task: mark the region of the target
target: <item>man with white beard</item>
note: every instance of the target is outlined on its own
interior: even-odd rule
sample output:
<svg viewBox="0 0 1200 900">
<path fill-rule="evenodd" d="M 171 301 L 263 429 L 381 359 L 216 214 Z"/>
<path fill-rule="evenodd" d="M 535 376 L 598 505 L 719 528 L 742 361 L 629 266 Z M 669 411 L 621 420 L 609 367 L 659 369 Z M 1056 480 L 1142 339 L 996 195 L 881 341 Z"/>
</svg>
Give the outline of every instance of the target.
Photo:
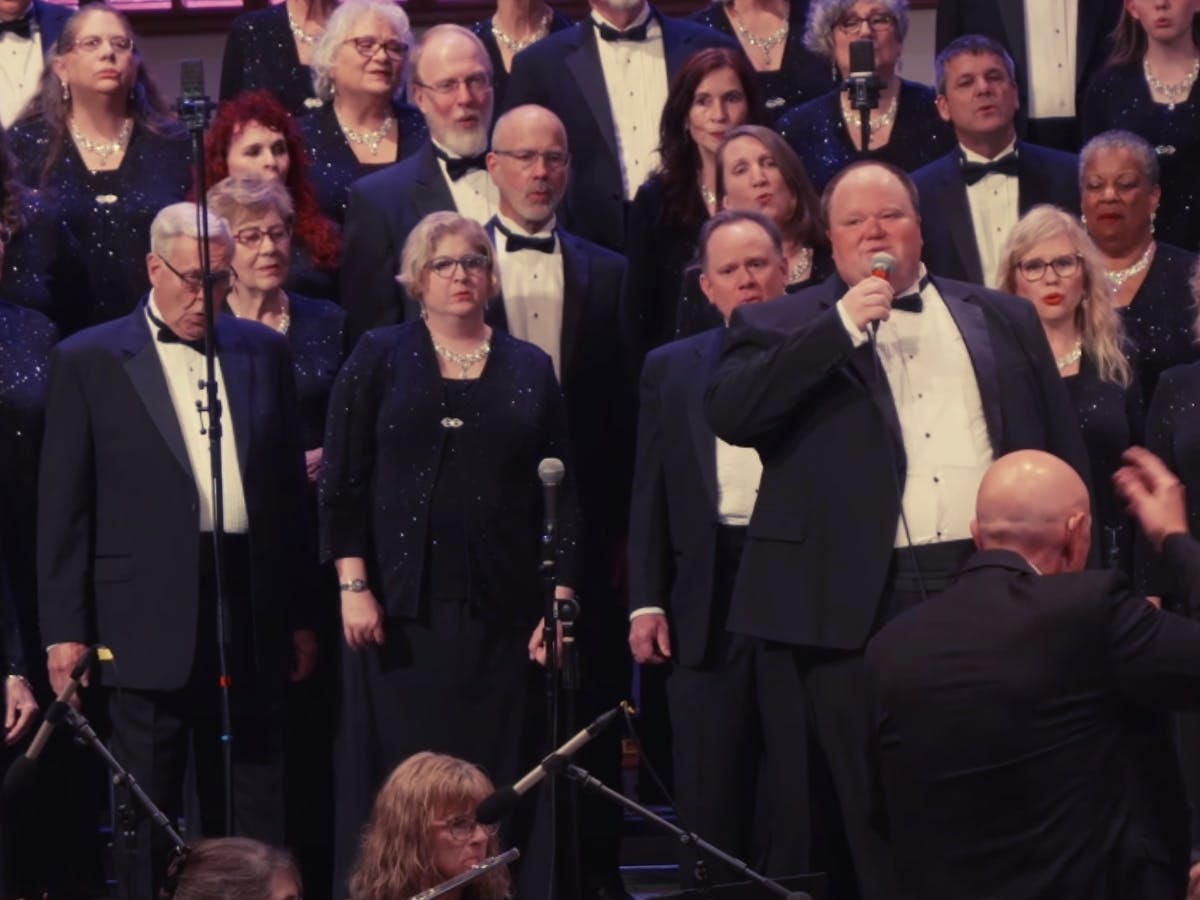
<svg viewBox="0 0 1200 900">
<path fill-rule="evenodd" d="M 371 328 L 392 324 L 415 315 L 415 307 L 406 310 L 405 299 L 394 279 L 403 245 L 412 229 L 427 213 L 452 210 L 486 224 L 498 210 L 498 193 L 487 172 L 485 160 L 493 111 L 492 66 L 484 45 L 468 29 L 449 24 L 432 27 L 412 55 L 410 97 L 425 116 L 431 140 L 405 160 L 351 184 L 344 234 L 344 251 L 339 293 L 348 312 L 349 329 L 354 338 Z"/>
</svg>

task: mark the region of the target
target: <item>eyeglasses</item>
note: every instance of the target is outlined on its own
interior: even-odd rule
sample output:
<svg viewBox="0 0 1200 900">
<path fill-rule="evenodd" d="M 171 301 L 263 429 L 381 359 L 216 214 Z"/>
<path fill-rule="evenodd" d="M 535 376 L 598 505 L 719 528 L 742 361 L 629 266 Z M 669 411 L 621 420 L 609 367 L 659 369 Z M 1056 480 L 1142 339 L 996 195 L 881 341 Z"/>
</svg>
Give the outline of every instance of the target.
<svg viewBox="0 0 1200 900">
<path fill-rule="evenodd" d="M 432 91 L 441 95 L 456 93 L 461 85 L 465 85 L 471 94 L 481 94 L 490 89 L 492 85 L 492 77 L 485 73 L 477 73 L 462 79 L 445 79 L 429 84 L 413 78 L 413 83 L 418 86 Z"/>
<path fill-rule="evenodd" d="M 348 39 L 342 43 L 352 44 L 359 55 L 368 60 L 375 56 L 380 48 L 383 48 L 388 59 L 395 61 L 400 61 L 407 55 L 409 48 L 407 44 L 397 40 L 381 41 L 373 37 L 362 36 Z"/>
<path fill-rule="evenodd" d="M 1051 260 L 1045 260 L 1038 258 L 1022 260 L 1017 263 L 1015 267 L 1026 281 L 1037 282 L 1044 278 L 1047 268 L 1052 268 L 1057 276 L 1061 278 L 1068 278 L 1074 275 L 1079 269 L 1082 259 L 1079 254 L 1061 255 Z"/>
<path fill-rule="evenodd" d="M 850 15 L 843 18 L 836 23 L 836 27 L 845 35 L 854 35 L 860 33 L 863 24 L 867 23 L 871 32 L 882 32 L 895 26 L 897 19 L 892 13 L 875 13 L 865 17 Z"/>
<path fill-rule="evenodd" d="M 291 234 L 291 228 L 280 225 L 265 230 L 257 227 L 244 228 L 238 231 L 233 235 L 236 242 L 248 249 L 255 249 L 259 247 L 265 237 L 269 237 L 273 245 L 277 245 L 289 239 Z"/>
<path fill-rule="evenodd" d="M 490 837 L 499 833 L 499 823 L 485 824 L 478 822 L 475 818 L 466 816 L 458 816 L 447 820 L 433 823 L 438 826 L 446 828 L 454 839 L 461 842 L 465 842 L 471 839 L 477 827 L 482 828 L 485 834 Z"/>
<path fill-rule="evenodd" d="M 77 39 L 72 43 L 71 49 L 77 50 L 90 54 L 99 51 L 105 42 L 116 53 L 124 53 L 131 52 L 134 45 L 131 38 L 124 36 L 114 36 L 106 38 L 99 36 L 90 36 Z"/>
<path fill-rule="evenodd" d="M 188 287 L 193 290 L 202 290 L 204 283 L 203 274 L 199 271 L 181 272 L 177 269 L 162 255 L 155 253 L 162 263 Z M 211 271 L 211 283 L 216 290 L 227 290 L 231 285 L 236 274 L 230 269 Z"/>
<path fill-rule="evenodd" d="M 555 171 L 563 169 L 570 163 L 571 157 L 570 153 L 559 151 L 538 151 L 530 149 L 513 151 L 493 149 L 493 153 L 497 155 L 512 158 L 524 169 L 532 168 L 538 158 L 542 160 L 548 170 Z"/>
<path fill-rule="evenodd" d="M 447 279 L 452 278 L 456 266 L 461 266 L 464 273 L 469 275 L 490 270 L 491 262 L 487 256 L 476 254 L 470 254 L 458 258 L 446 256 L 436 257 L 427 263 L 427 267 L 440 277 Z"/>
</svg>

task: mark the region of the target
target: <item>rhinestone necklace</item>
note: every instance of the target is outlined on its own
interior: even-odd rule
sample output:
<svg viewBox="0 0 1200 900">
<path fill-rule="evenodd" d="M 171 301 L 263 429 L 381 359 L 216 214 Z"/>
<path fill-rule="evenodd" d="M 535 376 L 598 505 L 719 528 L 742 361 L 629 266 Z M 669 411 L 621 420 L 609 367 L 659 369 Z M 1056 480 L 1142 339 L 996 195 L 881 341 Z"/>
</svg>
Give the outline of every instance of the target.
<svg viewBox="0 0 1200 900">
<path fill-rule="evenodd" d="M 700 184 L 699 187 L 703 201 L 708 209 L 717 211 L 717 197 L 716 192 L 707 188 L 704 184 Z"/>
<path fill-rule="evenodd" d="M 872 137 L 880 131 L 890 126 L 895 119 L 898 107 L 898 92 L 893 98 L 887 110 L 877 117 L 871 115 L 870 122 Z M 844 95 L 841 99 L 842 114 L 847 127 L 861 127 L 861 112 L 850 108 L 847 99 Z M 851 115 L 857 111 L 860 119 L 856 126 L 851 124 Z"/>
<path fill-rule="evenodd" d="M 378 129 L 371 131 L 356 131 L 345 124 L 339 117 L 338 121 L 349 143 L 366 146 L 372 156 L 376 155 L 379 145 L 387 137 L 395 123 L 395 118 L 389 113 Z"/>
<path fill-rule="evenodd" d="M 485 360 L 489 356 L 491 348 L 490 340 L 485 340 L 481 346 L 470 353 L 460 354 L 434 341 L 434 350 L 443 358 L 459 366 L 462 378 L 466 378 L 471 368 Z"/>
<path fill-rule="evenodd" d="M 1078 362 L 1081 358 L 1082 354 L 1082 343 L 1080 339 L 1077 339 L 1073 349 L 1062 357 L 1057 357 L 1055 361 L 1058 369 L 1063 370 Z"/>
<path fill-rule="evenodd" d="M 130 137 L 133 125 L 133 118 L 126 118 L 116 138 L 111 141 L 94 141 L 81 133 L 71 124 L 70 129 L 71 136 L 78 147 L 97 155 L 100 159 L 101 166 L 107 166 L 109 158 L 124 149 Z"/>
<path fill-rule="evenodd" d="M 287 8 L 286 12 L 290 29 L 295 38 L 301 43 L 309 46 L 314 45 L 320 36 L 321 32 L 311 34 L 305 31 L 302 26 L 295 21 L 290 8 Z"/>
<path fill-rule="evenodd" d="M 1200 58 L 1196 58 L 1190 71 L 1181 81 L 1171 84 L 1164 82 L 1153 75 L 1148 59 L 1143 59 L 1143 66 L 1145 78 L 1151 89 L 1166 98 L 1168 110 L 1174 110 L 1176 104 L 1187 98 L 1200 72 Z"/>
<path fill-rule="evenodd" d="M 805 280 L 810 276 L 812 267 L 813 253 L 812 248 L 808 247 L 803 247 L 798 252 L 795 263 L 791 265 L 788 275 L 788 284 L 796 284 Z"/>
<path fill-rule="evenodd" d="M 1149 265 L 1156 247 L 1156 242 L 1152 240 L 1138 260 L 1126 268 L 1106 271 L 1106 275 L 1110 283 L 1115 289 L 1119 289 L 1129 280 L 1146 270 Z"/>
<path fill-rule="evenodd" d="M 760 37 L 749 31 L 735 7 L 732 3 L 728 7 L 733 17 L 733 23 L 741 38 L 747 46 L 759 49 L 763 52 L 763 66 L 769 65 L 771 51 L 786 39 L 789 32 L 789 24 L 786 20 L 781 27 L 768 35 Z"/>
<path fill-rule="evenodd" d="M 511 37 L 501 30 L 497 25 L 494 18 L 492 19 L 491 28 L 493 34 L 499 43 L 503 44 L 508 50 L 514 54 L 526 48 L 547 35 L 552 17 L 552 12 L 548 9 L 537 28 L 527 37 L 519 40 Z"/>
</svg>

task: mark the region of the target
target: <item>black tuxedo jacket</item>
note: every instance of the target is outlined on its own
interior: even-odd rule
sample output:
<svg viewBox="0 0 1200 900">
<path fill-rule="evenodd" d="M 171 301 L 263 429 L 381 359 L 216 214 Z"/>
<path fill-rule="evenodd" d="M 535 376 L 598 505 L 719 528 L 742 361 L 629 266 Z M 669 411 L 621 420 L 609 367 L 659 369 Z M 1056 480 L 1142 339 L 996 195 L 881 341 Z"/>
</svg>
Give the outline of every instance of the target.
<svg viewBox="0 0 1200 900">
<path fill-rule="evenodd" d="M 557 227 L 562 254 L 564 286 L 560 356 L 561 384 L 565 403 L 583 526 L 584 564 L 589 581 L 606 575 L 617 547 L 623 540 L 628 522 L 629 494 L 632 480 L 636 395 L 629 376 L 628 352 L 622 344 L 617 308 L 627 267 L 624 257 Z M 503 299 L 497 296 L 488 306 L 487 321 L 494 329 L 509 331 Z M 494 238 L 494 225 L 489 222 L 488 233 Z"/>
<path fill-rule="evenodd" d="M 960 151 L 957 147 L 949 153 L 917 170 L 912 176 L 919 193 L 925 261 L 930 271 L 948 278 L 982 284 L 991 279 L 995 273 L 983 271 L 960 163 Z M 1018 214 L 1023 215 L 1035 205 L 1046 203 L 1056 205 L 1075 215 L 1079 215 L 1080 201 L 1076 155 L 1024 142 L 1018 142 Z"/>
<path fill-rule="evenodd" d="M 198 496 L 181 428 L 198 428 L 200 420 L 178 421 L 142 303 L 128 316 L 82 331 L 58 345 L 51 357 L 39 492 L 38 553 L 40 621 L 44 642 L 102 642 L 113 649 L 118 665 L 104 668 L 108 685 L 167 692 L 184 686 L 192 669 L 199 616 L 213 613 L 213 598 L 199 596 Z M 222 315 L 215 324 L 225 389 L 224 407 L 233 424 L 249 520 L 256 674 L 264 683 L 287 678 L 292 629 L 309 624 L 310 547 L 304 502 L 306 491 L 295 390 L 286 340 L 258 324 Z"/>
<path fill-rule="evenodd" d="M 868 644 L 866 663 L 876 770 L 904 898 L 932 900 L 986 897 L 995 900 L 1110 900 L 1178 898 L 1186 893 L 1188 856 L 1187 812 L 1167 723 L 1156 711 L 1200 702 L 1200 624 L 1154 609 L 1113 570 L 1041 576 L 1014 552 L 977 552 L 953 587 L 894 619 Z M 1189 584 L 1193 606 L 1200 591 L 1200 544 L 1180 534 L 1166 541 L 1164 559 Z"/>
<path fill-rule="evenodd" d="M 718 521 L 718 488 L 716 466 L 716 438 L 704 415 L 704 393 L 710 376 L 716 366 L 723 342 L 723 326 L 659 347 L 647 355 L 641 378 L 635 475 L 630 524 L 630 609 L 657 605 L 667 610 L 675 661 L 684 666 L 698 666 L 704 658 L 712 629 L 725 624 L 712 622 L 712 595 Z"/>
<path fill-rule="evenodd" d="M 1023 127 L 1027 102 L 1028 53 L 1025 32 L 1024 0 L 939 0 L 937 5 L 935 45 L 938 53 L 956 37 L 967 34 L 982 34 L 1006 47 L 1014 61 L 1020 94 L 1021 108 L 1018 118 L 1018 127 Z M 1109 34 L 1116 25 L 1122 6 L 1121 0 L 1078 0 L 1078 14 L 1075 82 L 1076 86 L 1076 114 L 1082 113 L 1084 93 L 1091 79 L 1103 66 L 1110 50 Z"/>
<path fill-rule="evenodd" d="M 430 212 L 456 210 L 454 200 L 430 143 L 426 142 L 412 155 L 390 167 L 357 180 L 350 184 L 344 231 L 344 247 L 338 294 L 348 314 L 348 326 L 352 341 L 368 329 L 394 324 L 405 319 L 404 294 L 395 280 L 404 244 L 413 228 Z"/>
<path fill-rule="evenodd" d="M 506 109 L 530 103 L 550 108 L 564 123 L 572 156 L 572 173 L 565 200 L 564 220 L 578 235 L 617 251 L 624 249 L 625 199 L 616 132 L 596 43 L 598 38 L 589 18 L 571 27 L 545 37 L 515 56 L 507 89 Z M 738 48 L 738 43 L 718 31 L 689 21 L 670 18 L 656 13 L 662 26 L 668 81 L 692 54 L 707 47 Z"/>
<path fill-rule="evenodd" d="M 862 649 L 873 630 L 892 555 L 906 471 L 906 458 L 895 406 L 885 377 L 879 377 L 869 342 L 854 350 L 835 305 L 847 288 L 836 276 L 815 287 L 767 303 L 744 306 L 733 314 L 727 345 L 706 397 L 707 415 L 715 433 L 731 443 L 756 447 L 764 465 L 760 491 L 749 527 L 729 620 L 730 630 L 791 644 L 840 649 Z M 964 283 L 933 279 L 964 339 L 974 370 L 991 445 L 996 456 L 1022 448 L 1044 449 L 1065 459 L 1087 478 L 1086 454 L 1071 406 L 1036 314 L 1029 302 Z"/>
<path fill-rule="evenodd" d="M 42 50 L 44 54 L 48 54 L 60 36 L 63 26 L 70 17 L 74 10 L 70 7 L 38 0 L 32 0 L 33 16 L 37 22 L 41 35 Z"/>
</svg>

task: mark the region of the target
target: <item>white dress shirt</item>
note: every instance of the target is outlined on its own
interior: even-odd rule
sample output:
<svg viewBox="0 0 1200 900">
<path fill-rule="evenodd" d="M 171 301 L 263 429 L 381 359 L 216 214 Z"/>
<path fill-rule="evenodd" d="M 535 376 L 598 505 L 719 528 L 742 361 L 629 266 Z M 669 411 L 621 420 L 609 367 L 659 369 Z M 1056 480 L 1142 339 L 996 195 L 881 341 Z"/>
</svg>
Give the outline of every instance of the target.
<svg viewBox="0 0 1200 900">
<path fill-rule="evenodd" d="M 903 520 L 897 523 L 895 546 L 919 545 L 971 538 L 969 524 L 973 517 L 976 494 L 984 473 L 994 458 L 973 366 L 960 332 L 937 289 L 930 282 L 920 293 L 924 309 L 919 314 L 894 308 L 888 320 L 879 324 L 875 343 L 887 379 L 899 420 L 907 466 L 902 503 L 909 530 L 906 535 Z M 852 323 L 840 301 L 836 307 L 855 347 L 862 345 L 869 337 Z M 915 283 L 898 295 L 915 292 Z"/>
<path fill-rule="evenodd" d="M 449 178 L 446 162 L 439 156 L 437 161 L 455 204 L 456 211 L 461 215 L 484 225 L 496 214 L 499 204 L 498 190 L 486 170 L 482 168 L 470 171 L 456 180 Z M 431 139 L 434 147 L 452 157 L 458 156 Z"/>
<path fill-rule="evenodd" d="M 147 316 L 147 324 L 159 359 L 186 448 L 197 490 L 199 506 L 199 530 L 204 533 L 213 531 L 212 475 L 208 435 L 200 433 L 208 423 L 208 415 L 197 410 L 197 401 L 207 407 L 207 392 L 201 385 L 205 377 L 205 357 L 187 345 L 158 341 L 157 336 L 159 326 Z M 222 402 L 221 462 L 223 479 L 224 531 L 231 534 L 248 532 L 248 520 L 241 472 L 237 454 L 235 430 L 219 358 L 215 362 L 217 393 Z M 152 290 L 147 310 L 162 321 Z"/>
<path fill-rule="evenodd" d="M 509 332 L 516 337 L 533 343 L 549 355 L 553 362 L 556 375 L 561 382 L 561 356 L 564 280 L 561 244 L 554 234 L 555 220 L 551 220 L 544 230 L 533 235 L 501 213 L 496 218 L 507 229 L 517 235 L 554 238 L 555 248 L 551 254 L 527 248 L 510 254 L 506 248 L 506 236 L 497 229 L 495 233 L 496 256 L 501 278 L 503 299 Z"/>
<path fill-rule="evenodd" d="M 662 29 L 657 19 L 652 19 L 648 5 L 631 27 L 635 27 L 650 19 L 646 39 L 642 41 L 606 41 L 597 34 L 596 39 L 610 109 L 613 116 L 626 199 L 632 200 L 638 189 L 659 166 L 659 128 L 662 111 L 668 96 L 668 77 Z M 594 11 L 591 16 L 598 23 L 612 26 Z"/>
<path fill-rule="evenodd" d="M 31 38 L 26 39 L 9 32 L 0 35 L 0 127 L 9 128 L 27 103 L 36 94 L 44 64 L 43 51 L 40 30 L 34 22 Z"/>
<path fill-rule="evenodd" d="M 754 448 L 731 445 L 716 437 L 716 461 L 718 496 L 718 518 L 722 525 L 743 526 L 748 525 L 756 500 L 762 473 L 762 465 L 758 453 Z"/>
<path fill-rule="evenodd" d="M 996 286 L 996 274 L 1001 250 L 1011 229 L 1019 219 L 1019 179 L 1014 175 L 993 172 L 986 175 L 974 184 L 965 186 L 975 238 L 982 266 L 983 283 L 991 288 Z M 968 162 L 986 163 L 992 161 L 960 145 L 960 150 Z M 997 155 L 997 159 L 1013 152 L 1015 148 L 1015 141 Z"/>
<path fill-rule="evenodd" d="M 1081 0 L 1024 0 L 1027 57 L 1026 88 L 1027 111 L 1030 118 L 1037 119 L 1075 116 L 1078 11 Z"/>
</svg>

